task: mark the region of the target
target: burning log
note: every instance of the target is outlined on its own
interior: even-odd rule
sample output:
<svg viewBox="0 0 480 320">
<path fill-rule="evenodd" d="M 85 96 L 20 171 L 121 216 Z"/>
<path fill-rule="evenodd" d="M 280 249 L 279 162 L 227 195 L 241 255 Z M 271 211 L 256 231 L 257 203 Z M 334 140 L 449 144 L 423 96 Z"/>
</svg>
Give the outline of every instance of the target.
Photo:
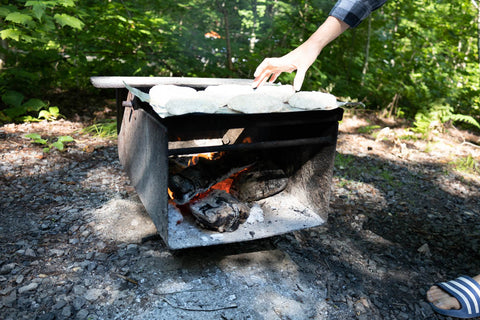
<svg viewBox="0 0 480 320">
<path fill-rule="evenodd" d="M 214 190 L 205 197 L 195 202 L 190 205 L 191 212 L 200 226 L 204 228 L 221 232 L 229 232 L 234 231 L 238 228 L 240 224 L 245 222 L 248 218 L 250 209 L 247 205 L 237 200 L 233 196 L 222 190 Z"/>
<path fill-rule="evenodd" d="M 288 182 L 288 178 L 283 170 L 274 168 L 270 169 L 261 167 L 256 167 L 240 173 L 233 182 L 230 189 L 232 195 L 242 201 L 257 201 L 274 195 L 282 191 L 286 188 Z"/>
<path fill-rule="evenodd" d="M 170 176 L 169 179 L 169 189 L 174 201 L 178 204 L 184 204 L 188 202 L 198 194 L 204 192 L 217 183 L 226 179 L 232 175 L 252 165 L 252 161 L 239 157 L 231 157 L 225 156 L 217 160 L 213 161 L 202 158 L 200 158 L 197 164 L 192 166 L 189 166 L 177 173 Z"/>
</svg>

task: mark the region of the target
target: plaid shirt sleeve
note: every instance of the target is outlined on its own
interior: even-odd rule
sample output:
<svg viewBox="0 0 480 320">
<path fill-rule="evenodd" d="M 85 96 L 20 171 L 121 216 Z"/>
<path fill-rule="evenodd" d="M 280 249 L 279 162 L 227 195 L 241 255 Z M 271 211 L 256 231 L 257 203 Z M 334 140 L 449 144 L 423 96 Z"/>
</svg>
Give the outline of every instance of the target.
<svg viewBox="0 0 480 320">
<path fill-rule="evenodd" d="M 360 22 L 370 15 L 370 13 L 382 6 L 387 0 L 338 0 L 334 7 L 332 9 L 329 15 L 333 16 L 343 21 L 348 24 L 352 28 L 359 26 Z"/>
</svg>

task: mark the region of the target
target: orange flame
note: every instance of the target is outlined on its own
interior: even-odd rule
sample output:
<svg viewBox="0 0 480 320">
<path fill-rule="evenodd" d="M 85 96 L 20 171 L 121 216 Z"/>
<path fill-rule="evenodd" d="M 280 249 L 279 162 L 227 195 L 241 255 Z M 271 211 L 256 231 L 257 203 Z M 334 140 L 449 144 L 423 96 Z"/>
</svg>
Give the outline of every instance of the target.
<svg viewBox="0 0 480 320">
<path fill-rule="evenodd" d="M 189 160 L 188 165 L 188 166 L 197 164 L 200 158 L 204 158 L 210 160 L 212 160 L 214 157 L 215 153 L 206 153 L 204 154 L 199 154 L 194 156 Z"/>
</svg>

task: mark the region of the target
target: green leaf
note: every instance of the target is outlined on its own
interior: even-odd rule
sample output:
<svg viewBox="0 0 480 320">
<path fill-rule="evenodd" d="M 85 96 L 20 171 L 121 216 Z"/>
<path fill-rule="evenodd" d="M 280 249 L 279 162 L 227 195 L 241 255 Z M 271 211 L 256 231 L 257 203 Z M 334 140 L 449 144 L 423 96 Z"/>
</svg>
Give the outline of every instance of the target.
<svg viewBox="0 0 480 320">
<path fill-rule="evenodd" d="M 0 7 L 0 17 L 6 17 L 10 12 L 10 10 L 8 8 L 4 7 Z"/>
<path fill-rule="evenodd" d="M 48 110 L 50 114 L 54 117 L 58 117 L 60 115 L 59 108 L 55 106 L 52 106 L 51 108 L 50 106 Z"/>
<path fill-rule="evenodd" d="M 27 107 L 28 111 L 38 111 L 43 108 L 48 106 L 47 105 L 44 101 L 43 101 L 39 99 L 33 98 L 31 99 L 29 99 L 25 104 L 24 102 L 23 106 Z"/>
<path fill-rule="evenodd" d="M 41 138 L 40 134 L 36 133 L 32 133 L 24 136 L 25 138 L 29 138 L 32 139 L 34 143 L 43 144 L 43 145 L 47 144 L 47 140 Z"/>
<path fill-rule="evenodd" d="M 59 136 L 57 141 L 63 143 L 67 142 L 71 142 L 75 140 L 70 136 Z"/>
<path fill-rule="evenodd" d="M 23 116 L 19 118 L 20 122 L 26 123 L 31 122 L 38 122 L 41 120 L 37 118 L 29 115 L 26 116 Z"/>
<path fill-rule="evenodd" d="M 29 25 L 33 22 L 33 18 L 29 15 L 19 12 L 12 12 L 5 17 L 5 20 L 24 25 Z"/>
<path fill-rule="evenodd" d="M 63 151 L 64 147 L 64 144 L 61 142 L 57 141 L 57 142 L 52 143 L 52 146 L 56 147 L 58 150 Z"/>
<path fill-rule="evenodd" d="M 38 118 L 42 118 L 46 120 L 52 119 L 52 116 L 50 112 L 46 110 L 41 110 L 39 113 Z"/>
<path fill-rule="evenodd" d="M 27 134 L 23 137 L 29 138 L 35 140 L 41 139 L 41 135 L 37 133 L 29 133 L 31 134 Z"/>
<path fill-rule="evenodd" d="M 45 12 L 46 6 L 44 3 L 39 2 L 35 2 L 33 5 L 32 10 L 34 15 L 37 20 L 41 21 L 43 16 Z"/>
<path fill-rule="evenodd" d="M 19 30 L 15 29 L 6 29 L 0 31 L 0 37 L 5 40 L 10 38 L 11 39 L 17 41 L 19 41 L 21 35 L 22 37 L 23 33 L 23 32 Z"/>
<path fill-rule="evenodd" d="M 56 2 L 61 5 L 65 7 L 71 7 L 75 6 L 75 1 L 73 0 L 57 0 Z"/>
<path fill-rule="evenodd" d="M 62 27 L 69 26 L 75 29 L 81 29 L 85 25 L 82 21 L 75 17 L 65 14 L 55 14 L 54 17 L 55 21 L 61 25 Z"/>
<path fill-rule="evenodd" d="M 10 90 L 11 91 L 8 91 L 4 94 L 2 96 L 2 101 L 6 104 L 10 106 L 16 107 L 20 107 L 21 104 L 24 98 L 24 95 L 19 92 Z"/>
<path fill-rule="evenodd" d="M 2 111 L 6 114 L 4 115 L 6 115 L 12 119 L 16 119 L 21 116 L 26 114 L 27 110 L 26 108 L 22 106 L 17 106 L 19 107 L 14 107 L 8 108 Z"/>
</svg>

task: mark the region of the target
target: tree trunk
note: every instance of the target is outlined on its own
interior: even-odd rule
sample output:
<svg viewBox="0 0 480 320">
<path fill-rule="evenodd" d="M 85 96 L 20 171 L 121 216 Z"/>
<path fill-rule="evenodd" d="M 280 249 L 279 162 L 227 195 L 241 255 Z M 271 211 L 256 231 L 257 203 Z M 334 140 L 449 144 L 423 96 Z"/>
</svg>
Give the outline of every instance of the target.
<svg viewBox="0 0 480 320">
<path fill-rule="evenodd" d="M 0 50 L 0 71 L 6 63 L 6 53 L 8 49 L 8 44 L 6 40 L 4 39 L 0 39 L 0 45 L 2 48 L 2 50 Z"/>
<path fill-rule="evenodd" d="M 476 0 L 472 0 L 472 1 L 474 5 L 477 9 L 477 32 L 477 51 L 479 66 L 479 70 L 480 68 L 480 3 Z"/>
<path fill-rule="evenodd" d="M 225 35 L 226 45 L 226 65 L 229 70 L 233 71 L 232 53 L 230 37 L 229 22 L 228 14 L 228 10 L 226 7 L 226 2 L 222 1 L 220 5 L 220 8 L 223 14 L 224 18 Z"/>
<path fill-rule="evenodd" d="M 255 31 L 257 27 L 257 17 L 258 13 L 257 12 L 257 0 L 252 0 L 252 4 L 253 20 L 253 24 L 250 37 L 249 50 L 252 54 L 254 51 L 256 40 L 256 35 Z"/>
<path fill-rule="evenodd" d="M 362 77 L 361 84 L 359 85 L 363 86 L 364 84 L 366 74 L 368 70 L 369 48 L 370 49 L 371 29 L 371 14 L 368 18 L 368 26 L 367 41 L 366 45 L 365 54 L 364 66 L 362 72 Z"/>
</svg>

